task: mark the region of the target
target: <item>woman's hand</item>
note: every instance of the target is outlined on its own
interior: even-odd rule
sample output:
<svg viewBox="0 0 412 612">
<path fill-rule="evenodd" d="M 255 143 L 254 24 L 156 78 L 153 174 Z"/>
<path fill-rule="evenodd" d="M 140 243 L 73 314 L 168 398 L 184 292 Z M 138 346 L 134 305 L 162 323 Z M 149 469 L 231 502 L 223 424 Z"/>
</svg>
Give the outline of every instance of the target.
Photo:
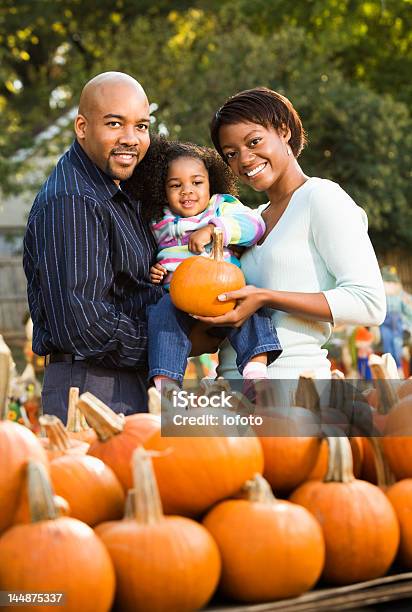
<svg viewBox="0 0 412 612">
<path fill-rule="evenodd" d="M 151 282 L 155 284 L 159 284 L 162 283 L 164 278 L 167 273 L 167 269 L 163 267 L 160 263 L 157 263 L 151 267 L 150 270 L 150 278 Z"/>
<path fill-rule="evenodd" d="M 212 241 L 214 227 L 211 223 L 209 225 L 192 232 L 189 239 L 188 245 L 189 249 L 192 253 L 199 254 L 205 251 L 204 247 Z"/>
<path fill-rule="evenodd" d="M 237 304 L 234 309 L 223 315 L 215 317 L 208 317 L 196 316 L 195 318 L 205 323 L 218 326 L 222 326 L 226 325 L 236 327 L 241 327 L 245 321 L 265 304 L 264 290 L 251 285 L 247 285 L 241 289 L 225 293 L 218 296 L 219 301 L 237 300 Z"/>
</svg>

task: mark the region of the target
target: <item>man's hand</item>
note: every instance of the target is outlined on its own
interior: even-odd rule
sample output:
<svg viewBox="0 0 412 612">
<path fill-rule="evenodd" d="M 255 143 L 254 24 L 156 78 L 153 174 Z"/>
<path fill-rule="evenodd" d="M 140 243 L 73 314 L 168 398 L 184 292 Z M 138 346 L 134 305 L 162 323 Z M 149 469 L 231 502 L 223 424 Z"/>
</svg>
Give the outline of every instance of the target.
<svg viewBox="0 0 412 612">
<path fill-rule="evenodd" d="M 189 249 L 192 253 L 199 254 L 205 251 L 204 247 L 212 241 L 212 239 L 214 228 L 213 224 L 210 224 L 191 233 L 188 245 Z"/>
<path fill-rule="evenodd" d="M 159 284 L 162 283 L 164 278 L 167 273 L 167 270 L 159 263 L 154 264 L 150 269 L 150 276 L 151 282 L 155 284 Z"/>
</svg>

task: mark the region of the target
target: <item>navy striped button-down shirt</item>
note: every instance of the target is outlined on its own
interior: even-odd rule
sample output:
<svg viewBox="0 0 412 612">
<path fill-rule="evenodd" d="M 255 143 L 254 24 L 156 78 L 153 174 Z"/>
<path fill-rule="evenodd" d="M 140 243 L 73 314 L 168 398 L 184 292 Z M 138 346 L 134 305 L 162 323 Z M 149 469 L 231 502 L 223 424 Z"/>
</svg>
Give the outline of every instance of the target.
<svg viewBox="0 0 412 612">
<path fill-rule="evenodd" d="M 107 367 L 147 368 L 147 341 L 146 306 L 157 301 L 163 293 L 163 289 L 150 283 L 149 271 L 155 256 L 156 245 L 150 230 L 140 217 L 140 203 L 133 202 L 117 185 L 90 160 L 76 140 L 69 151 L 62 157 L 37 196 L 30 213 L 24 241 L 23 264 L 28 283 L 28 300 L 33 323 L 33 350 L 40 355 L 56 352 L 77 354 Z"/>
</svg>

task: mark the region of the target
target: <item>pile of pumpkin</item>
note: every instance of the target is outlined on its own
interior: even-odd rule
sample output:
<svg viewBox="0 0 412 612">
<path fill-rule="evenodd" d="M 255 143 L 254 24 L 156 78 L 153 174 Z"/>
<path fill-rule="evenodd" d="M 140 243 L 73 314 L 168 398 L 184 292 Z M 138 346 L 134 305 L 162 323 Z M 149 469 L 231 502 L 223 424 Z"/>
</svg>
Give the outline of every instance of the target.
<svg viewBox="0 0 412 612">
<path fill-rule="evenodd" d="M 160 418 L 155 414 L 118 415 L 88 392 L 80 396 L 72 388 L 67 429 L 56 417 L 42 416 L 41 423 L 48 437 L 38 438 L 23 426 L 4 420 L 0 422 L 0 591 L 65 592 L 64 611 L 98 612 L 110 610 L 113 603 L 122 612 L 133 610 L 179 612 L 195 610 L 205 606 L 217 589 L 225 596 L 242 602 L 261 602 L 297 596 L 314 587 L 320 579 L 337 586 L 380 577 L 389 570 L 398 552 L 403 567 L 412 569 L 412 436 L 390 439 L 394 449 L 398 440 L 404 456 L 401 461 L 396 453 L 359 437 L 331 436 L 324 439 L 309 436 L 261 437 L 161 437 Z M 364 468 L 365 447 L 376 452 L 380 487 L 358 478 Z M 300 406 L 289 411 L 310 418 L 311 387 L 297 394 Z M 400 413 L 412 407 L 412 396 L 407 394 L 387 417 L 399 423 Z M 385 491 L 382 476 L 386 455 L 390 468 L 400 480 Z"/>
</svg>

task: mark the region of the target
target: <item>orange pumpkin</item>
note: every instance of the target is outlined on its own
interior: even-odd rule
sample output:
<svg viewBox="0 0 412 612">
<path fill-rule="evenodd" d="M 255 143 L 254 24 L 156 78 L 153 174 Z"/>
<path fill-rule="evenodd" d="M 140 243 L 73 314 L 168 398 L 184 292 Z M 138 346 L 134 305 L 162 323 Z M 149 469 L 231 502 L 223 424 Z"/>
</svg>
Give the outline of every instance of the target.
<svg viewBox="0 0 412 612">
<path fill-rule="evenodd" d="M 326 547 L 326 558 L 323 576 L 326 581 L 339 585 L 369 580 L 380 577 L 387 572 L 395 557 L 399 542 L 399 525 L 393 508 L 384 493 L 377 487 L 367 482 L 355 479 L 353 475 L 350 447 L 348 438 L 328 438 L 330 446 L 328 472 L 324 481 L 309 481 L 300 486 L 289 499 L 307 508 L 320 522 L 324 535 Z"/>
<path fill-rule="evenodd" d="M 92 526 L 105 521 L 118 519 L 122 517 L 125 498 L 124 492 L 122 487 L 112 470 L 99 459 L 93 456 L 77 455 L 66 455 L 55 459 L 51 462 L 50 469 L 51 480 L 56 493 L 66 499 L 70 507 L 70 515 Z"/>
<path fill-rule="evenodd" d="M 134 414 L 126 417 L 116 414 L 107 406 L 90 393 L 86 392 L 80 396 L 78 404 L 79 408 L 95 431 L 97 435 L 96 441 L 91 444 L 88 453 L 100 459 L 113 470 L 123 487 L 125 492 L 133 486 L 131 463 L 132 454 L 136 447 L 142 445 L 154 431 L 160 430 L 160 417 L 151 414 L 143 413 Z"/>
<path fill-rule="evenodd" d="M 0 537 L 0 590 L 36 592 L 53 592 L 65 594 L 64 611 L 69 612 L 106 612 L 111 608 L 115 587 L 115 577 L 113 567 L 108 553 L 100 540 L 90 527 L 75 519 L 67 517 L 57 517 L 50 486 L 44 467 L 31 461 L 28 468 L 29 494 L 32 523 L 14 526 Z M 52 612 L 56 606 L 46 606 L 41 609 Z"/>
<path fill-rule="evenodd" d="M 308 477 L 307 480 L 323 480 L 326 475 L 328 467 L 329 446 L 327 440 L 325 439 L 322 441 L 317 460 L 315 465 Z M 364 453 L 363 437 L 351 437 L 349 440 L 351 446 L 354 468 L 354 474 L 356 478 L 360 477 Z"/>
<path fill-rule="evenodd" d="M 244 602 L 261 602 L 290 597 L 298 596 L 314 586 L 320 576 L 324 565 L 325 547 L 321 528 L 313 516 L 304 508 L 286 501 L 275 499 L 267 482 L 261 476 L 256 476 L 253 480 L 248 482 L 244 499 L 226 500 L 217 505 L 203 518 L 203 523 L 217 542 L 222 558 L 222 573 L 220 587 L 225 595 Z"/>
<path fill-rule="evenodd" d="M 223 260 L 223 231 L 217 228 L 214 232 L 212 257 L 194 256 L 183 261 L 178 267 L 173 274 L 170 286 L 170 294 L 172 302 L 178 309 L 191 314 L 203 316 L 216 316 L 221 315 L 233 309 L 237 303 L 234 299 L 224 302 L 217 301 L 218 295 L 242 288 L 245 284 L 245 278 L 240 268 L 235 265 Z"/>
<path fill-rule="evenodd" d="M 400 543 L 398 555 L 399 560 L 406 569 L 412 570 L 412 522 L 411 518 L 412 514 L 412 479 L 409 478 L 401 480 L 390 487 L 386 493 L 396 512 L 400 525 Z"/>
<path fill-rule="evenodd" d="M 412 396 L 409 395 L 400 400 L 391 410 L 387 416 L 384 435 L 382 442 L 385 455 L 392 470 L 398 480 L 412 477 Z"/>
<path fill-rule="evenodd" d="M 263 475 L 275 492 L 288 493 L 301 483 L 306 480 L 316 463 L 321 445 L 319 424 L 320 420 L 318 408 L 319 397 L 313 385 L 313 381 L 310 377 L 302 376 L 299 381 L 295 397 L 295 405 L 276 407 L 278 401 L 275 395 L 276 390 L 273 385 L 273 381 L 263 381 L 255 385 L 258 399 L 256 412 L 264 417 L 264 423 L 261 428 L 255 427 L 263 450 L 264 458 L 264 470 Z"/>
<path fill-rule="evenodd" d="M 222 429 L 222 434 L 218 436 L 205 437 L 206 430 L 201 437 L 171 437 L 163 436 L 159 428 L 144 444 L 146 449 L 160 451 L 162 453 L 153 457 L 153 463 L 162 501 L 166 514 L 179 514 L 192 517 L 199 516 L 217 502 L 236 493 L 242 487 L 243 483 L 255 474 L 263 472 L 263 455 L 261 446 L 256 436 L 245 437 L 237 435 L 231 436 L 229 431 Z M 198 410 L 192 410 L 190 415 L 195 415 Z"/>
<path fill-rule="evenodd" d="M 33 459 L 48 465 L 47 456 L 39 441 L 33 433 L 24 426 L 6 420 L 0 422 L 0 534 L 11 525 L 15 517 L 18 507 L 26 497 L 26 467 L 29 459 Z"/>
<path fill-rule="evenodd" d="M 189 519 L 176 516 L 163 516 L 161 503 L 149 455 L 144 449 L 138 447 L 133 456 L 134 481 L 134 516 L 121 521 L 104 523 L 96 529 L 112 558 L 115 567 L 117 580 L 116 600 L 117 608 L 123 612 L 165 612 L 189 612 L 202 608 L 208 601 L 216 588 L 220 574 L 220 556 L 215 542 L 204 527 Z"/>
<path fill-rule="evenodd" d="M 46 435 L 46 438 L 39 438 L 46 451 L 49 461 L 66 454 L 72 454 L 76 455 L 81 454 L 85 454 L 89 448 L 89 444 L 83 441 L 70 438 L 61 420 L 57 416 L 45 414 L 39 418 L 39 422 Z"/>
</svg>

